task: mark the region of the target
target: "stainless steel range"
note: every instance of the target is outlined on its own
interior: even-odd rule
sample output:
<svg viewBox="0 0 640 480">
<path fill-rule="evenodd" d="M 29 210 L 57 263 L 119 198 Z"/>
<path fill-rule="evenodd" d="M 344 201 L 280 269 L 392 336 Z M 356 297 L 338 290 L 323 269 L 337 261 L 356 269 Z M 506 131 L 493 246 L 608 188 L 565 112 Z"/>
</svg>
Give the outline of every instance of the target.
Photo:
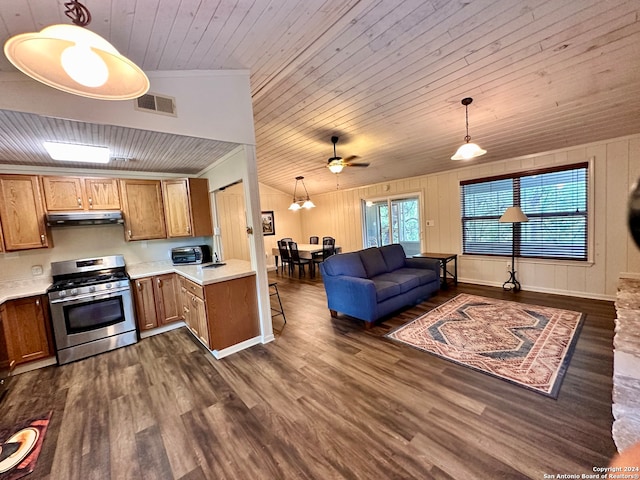
<svg viewBox="0 0 640 480">
<path fill-rule="evenodd" d="M 58 363 L 63 364 L 138 342 L 129 276 L 126 273 L 123 255 L 110 256 L 55 262 L 51 266 L 54 284 L 48 289 L 48 294 L 57 353 Z"/>
</svg>

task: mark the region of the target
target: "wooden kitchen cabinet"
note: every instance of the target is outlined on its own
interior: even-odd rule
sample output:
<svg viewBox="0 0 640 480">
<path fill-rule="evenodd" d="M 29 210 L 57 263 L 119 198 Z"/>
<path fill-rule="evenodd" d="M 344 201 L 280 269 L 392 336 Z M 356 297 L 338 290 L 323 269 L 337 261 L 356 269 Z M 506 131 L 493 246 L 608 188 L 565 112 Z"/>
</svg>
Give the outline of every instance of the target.
<svg viewBox="0 0 640 480">
<path fill-rule="evenodd" d="M 135 294 L 135 300 L 138 326 L 140 331 L 149 330 L 158 326 L 158 322 L 153 291 L 153 278 L 151 277 L 136 279 L 135 282 L 135 286 L 134 290 Z"/>
<path fill-rule="evenodd" d="M 207 320 L 207 315 L 204 297 L 204 291 L 203 287 L 183 277 L 180 277 L 180 286 L 184 321 L 195 336 L 208 348 L 210 348 L 209 332 Z"/>
<path fill-rule="evenodd" d="M 182 318 L 182 313 L 180 309 L 179 285 L 177 275 L 173 273 L 143 278 L 135 280 L 134 288 L 135 294 L 138 326 L 141 331 L 147 330 L 178 321 Z"/>
<path fill-rule="evenodd" d="M 258 307 L 256 289 L 256 275 L 251 275 L 246 277 L 205 285 L 205 292 L 206 309 L 210 338 L 210 349 L 215 350 L 221 350 L 255 337 L 260 334 Z"/>
<path fill-rule="evenodd" d="M 0 314 L 3 318 L 10 361 L 18 364 L 49 357 L 54 356 L 47 299 L 46 295 L 39 295 L 15 300 L 8 301 L 0 307 Z"/>
<path fill-rule="evenodd" d="M 125 239 L 129 241 L 133 240 L 166 239 L 166 232 L 162 194 L 161 180 L 121 179 L 119 184 L 125 225 Z"/>
<path fill-rule="evenodd" d="M 260 332 L 258 308 L 255 280 L 255 275 L 209 284 L 203 287 L 180 276 L 185 321 L 193 333 L 211 350 L 221 350 L 258 336 Z"/>
<path fill-rule="evenodd" d="M 44 211 L 38 176 L 32 175 L 0 175 L 0 220 L 2 224 L 2 230 L 5 250 L 10 251 L 41 248 L 46 248 L 50 244 L 45 226 Z"/>
<path fill-rule="evenodd" d="M 103 210 L 117 210 L 121 209 L 117 180 L 113 178 L 54 176 L 41 176 L 46 209 L 48 211 L 64 211 Z"/>
<path fill-rule="evenodd" d="M 211 236 L 213 232 L 209 194 L 208 189 L 208 180 L 204 178 L 186 178 L 178 179 L 163 180 L 162 184 L 167 234 L 168 238 L 183 237 Z"/>
</svg>

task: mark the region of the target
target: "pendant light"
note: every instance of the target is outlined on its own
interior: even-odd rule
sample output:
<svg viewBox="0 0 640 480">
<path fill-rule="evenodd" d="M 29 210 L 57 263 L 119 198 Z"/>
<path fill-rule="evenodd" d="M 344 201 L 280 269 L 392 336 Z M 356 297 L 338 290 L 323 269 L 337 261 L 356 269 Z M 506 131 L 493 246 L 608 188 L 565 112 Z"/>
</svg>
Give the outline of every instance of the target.
<svg viewBox="0 0 640 480">
<path fill-rule="evenodd" d="M 469 97 L 462 99 L 461 103 L 465 106 L 466 124 L 466 130 L 465 143 L 459 147 L 455 154 L 451 158 L 451 160 L 467 160 L 475 158 L 485 154 L 487 150 L 481 149 L 476 143 L 470 143 L 471 138 L 469 135 L 468 106 L 472 103 L 473 99 Z"/>
<path fill-rule="evenodd" d="M 123 56 L 107 41 L 95 33 L 85 28 L 91 21 L 91 14 L 85 6 L 74 0 L 65 3 L 65 14 L 75 25 L 62 24 L 49 26 L 39 32 L 16 35 L 8 40 L 4 46 L 5 55 L 14 66 L 27 75 L 40 82 L 68 93 L 90 98 L 109 100 L 126 100 L 138 98 L 149 90 L 149 81 L 146 75 L 135 63 Z"/>
<path fill-rule="evenodd" d="M 296 211 L 302 208 L 308 209 L 316 207 L 310 199 L 309 195 L 303 180 L 305 178 L 302 176 L 295 177 L 296 181 L 294 188 L 293 200 L 291 205 L 289 206 L 289 210 Z M 306 194 L 306 200 L 304 197 L 296 200 L 296 195 L 298 182 L 301 182 Z"/>
</svg>

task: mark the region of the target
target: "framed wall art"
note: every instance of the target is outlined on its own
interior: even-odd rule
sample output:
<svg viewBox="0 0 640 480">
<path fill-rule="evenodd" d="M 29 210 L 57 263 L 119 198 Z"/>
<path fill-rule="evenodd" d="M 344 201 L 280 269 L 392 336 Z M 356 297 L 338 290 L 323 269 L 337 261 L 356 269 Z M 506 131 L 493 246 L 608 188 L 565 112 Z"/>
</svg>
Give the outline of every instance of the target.
<svg viewBox="0 0 640 480">
<path fill-rule="evenodd" d="M 262 211 L 262 231 L 264 236 L 275 235 L 275 231 L 274 212 L 272 211 Z"/>
</svg>

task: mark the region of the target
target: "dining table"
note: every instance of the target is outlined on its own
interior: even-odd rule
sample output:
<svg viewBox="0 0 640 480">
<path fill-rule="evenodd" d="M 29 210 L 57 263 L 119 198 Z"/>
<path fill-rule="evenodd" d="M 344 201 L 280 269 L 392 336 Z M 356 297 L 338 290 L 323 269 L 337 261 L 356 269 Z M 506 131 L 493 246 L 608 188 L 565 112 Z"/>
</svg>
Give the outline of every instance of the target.
<svg viewBox="0 0 640 480">
<path fill-rule="evenodd" d="M 322 253 L 323 249 L 323 244 L 307 244 L 297 243 L 300 258 L 311 259 L 313 258 L 314 254 Z M 272 254 L 275 258 L 275 262 L 276 270 L 278 269 L 278 265 L 280 252 L 278 248 L 274 247 L 272 250 Z M 336 253 L 341 253 L 341 246 L 336 245 L 334 248 Z"/>
</svg>

